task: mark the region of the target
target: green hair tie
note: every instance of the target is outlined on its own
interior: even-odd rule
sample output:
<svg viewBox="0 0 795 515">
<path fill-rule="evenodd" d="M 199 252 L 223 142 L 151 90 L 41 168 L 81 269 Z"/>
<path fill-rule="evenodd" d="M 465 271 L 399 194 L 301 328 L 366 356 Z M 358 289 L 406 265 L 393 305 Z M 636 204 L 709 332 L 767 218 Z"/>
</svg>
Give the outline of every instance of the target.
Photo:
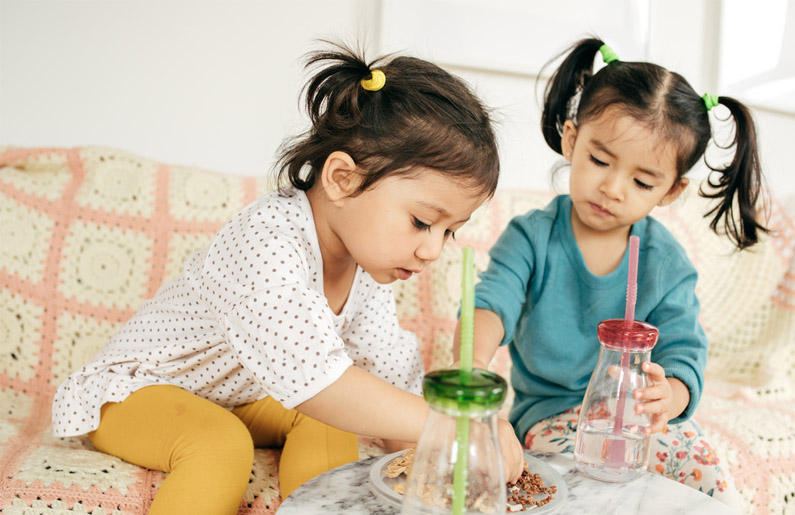
<svg viewBox="0 0 795 515">
<path fill-rule="evenodd" d="M 615 51 L 611 47 L 604 43 L 599 50 L 602 55 L 603 61 L 608 64 L 614 61 L 620 61 Z"/>
<path fill-rule="evenodd" d="M 702 97 L 702 98 L 706 107 L 708 111 L 719 104 L 719 96 L 710 94 L 706 92 Z"/>
</svg>

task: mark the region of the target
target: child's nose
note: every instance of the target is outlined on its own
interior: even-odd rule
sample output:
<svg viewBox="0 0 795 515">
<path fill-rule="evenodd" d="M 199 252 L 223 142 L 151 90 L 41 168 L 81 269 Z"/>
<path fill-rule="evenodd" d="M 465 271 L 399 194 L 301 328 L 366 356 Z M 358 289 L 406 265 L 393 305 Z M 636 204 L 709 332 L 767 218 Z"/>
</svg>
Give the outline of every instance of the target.
<svg viewBox="0 0 795 515">
<path fill-rule="evenodd" d="M 604 179 L 601 184 L 600 189 L 604 195 L 613 200 L 622 201 L 624 194 L 624 185 L 620 174 L 616 172 L 610 172 Z"/>
<path fill-rule="evenodd" d="M 420 246 L 416 249 L 415 254 L 418 258 L 425 262 L 435 261 L 440 255 L 445 242 L 444 234 L 440 237 L 432 232 L 431 231 L 424 239 Z"/>
</svg>

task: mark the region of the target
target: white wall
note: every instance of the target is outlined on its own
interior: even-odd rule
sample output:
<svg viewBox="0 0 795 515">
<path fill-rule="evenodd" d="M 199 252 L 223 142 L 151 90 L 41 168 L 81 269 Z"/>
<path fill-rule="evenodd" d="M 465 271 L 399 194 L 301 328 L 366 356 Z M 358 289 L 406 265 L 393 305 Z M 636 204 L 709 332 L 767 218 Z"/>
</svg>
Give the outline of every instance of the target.
<svg viewBox="0 0 795 515">
<path fill-rule="evenodd" d="M 315 47 L 314 40 L 320 37 L 377 40 L 378 3 L 367 0 L 212 1 L 140 0 L 0 0 L 0 144 L 57 146 L 108 145 L 169 162 L 250 175 L 267 173 L 282 137 L 305 130 L 304 118 L 298 109 L 298 94 L 303 84 L 302 55 Z"/>
<path fill-rule="evenodd" d="M 295 0 L 285 1 L 197 0 L 0 0 L 0 145 L 58 146 L 109 145 L 168 162 L 249 175 L 268 173 L 281 140 L 306 128 L 305 118 L 298 108 L 298 96 L 305 77 L 300 61 L 305 52 L 317 48 L 316 37 L 326 37 L 365 42 L 371 56 L 380 51 L 397 50 L 433 59 L 470 82 L 495 112 L 503 162 L 502 188 L 549 188 L 549 168 L 557 157 L 545 145 L 539 132 L 539 109 L 535 93 L 537 72 L 543 62 L 586 32 L 595 32 L 611 43 L 623 59 L 650 59 L 684 74 L 698 91 L 721 93 L 718 88 L 719 0 L 559 0 L 553 3 L 517 0 Z M 789 174 L 786 147 L 795 128 L 794 115 L 757 109 L 763 162 L 770 182 L 779 194 L 795 193 L 795 174 Z"/>
</svg>

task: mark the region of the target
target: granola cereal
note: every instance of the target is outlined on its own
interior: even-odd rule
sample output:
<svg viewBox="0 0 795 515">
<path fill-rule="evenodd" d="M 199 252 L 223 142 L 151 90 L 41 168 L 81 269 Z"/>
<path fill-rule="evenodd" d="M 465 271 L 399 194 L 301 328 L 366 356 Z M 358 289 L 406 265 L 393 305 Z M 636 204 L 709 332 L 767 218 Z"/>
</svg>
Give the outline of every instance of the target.
<svg viewBox="0 0 795 515">
<path fill-rule="evenodd" d="M 513 513 L 531 510 L 545 505 L 553 500 L 558 488 L 554 485 L 546 486 L 539 474 L 530 472 L 525 461 L 523 471 L 519 479 L 514 483 L 507 483 L 507 511 Z M 411 470 L 415 455 L 415 447 L 411 447 L 401 455 L 393 459 L 384 469 L 384 474 L 390 478 L 407 477 Z M 422 499 L 425 504 L 438 506 L 444 508 L 450 508 L 450 496 L 438 491 L 428 485 L 422 493 Z M 495 512 L 493 503 L 487 494 L 483 492 L 471 503 L 472 507 L 484 513 L 491 513 Z M 393 485 L 392 490 L 402 495 L 405 491 L 405 482 Z M 445 489 L 446 493 L 452 492 L 452 482 Z M 535 498 L 541 495 L 546 495 L 540 499 Z"/>
</svg>

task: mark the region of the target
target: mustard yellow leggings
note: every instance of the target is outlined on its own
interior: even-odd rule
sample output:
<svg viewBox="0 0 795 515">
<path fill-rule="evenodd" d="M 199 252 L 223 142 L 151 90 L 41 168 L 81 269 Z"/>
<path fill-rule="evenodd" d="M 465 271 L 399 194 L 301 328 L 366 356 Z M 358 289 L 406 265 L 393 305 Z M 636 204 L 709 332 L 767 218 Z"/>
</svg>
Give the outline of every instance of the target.
<svg viewBox="0 0 795 515">
<path fill-rule="evenodd" d="M 103 405 L 100 426 L 88 436 L 97 449 L 137 465 L 169 473 L 159 490 L 150 508 L 150 514 L 178 515 L 183 514 L 202 515 L 236 514 L 248 484 L 252 468 L 254 447 L 283 447 L 279 470 L 279 479 L 282 498 L 309 479 L 335 467 L 358 459 L 358 439 L 356 435 L 339 430 L 283 407 L 270 397 L 228 410 L 178 387 L 167 385 L 155 385 L 136 391 L 120 403 L 108 403 Z"/>
</svg>

